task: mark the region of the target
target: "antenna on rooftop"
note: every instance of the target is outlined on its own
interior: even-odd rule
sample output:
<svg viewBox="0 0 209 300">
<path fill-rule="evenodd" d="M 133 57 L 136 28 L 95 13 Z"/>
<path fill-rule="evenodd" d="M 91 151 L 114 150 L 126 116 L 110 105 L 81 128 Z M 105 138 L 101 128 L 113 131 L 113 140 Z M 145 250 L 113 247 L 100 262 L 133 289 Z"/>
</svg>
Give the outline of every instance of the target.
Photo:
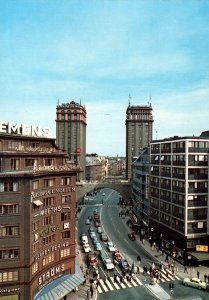
<svg viewBox="0 0 209 300">
<path fill-rule="evenodd" d="M 157 135 L 158 133 L 156 129 L 156 131 L 156 141 L 157 139 Z"/>
<path fill-rule="evenodd" d="M 131 105 L 130 98 L 131 100 L 131 95 L 129 93 L 129 106 Z"/>
</svg>

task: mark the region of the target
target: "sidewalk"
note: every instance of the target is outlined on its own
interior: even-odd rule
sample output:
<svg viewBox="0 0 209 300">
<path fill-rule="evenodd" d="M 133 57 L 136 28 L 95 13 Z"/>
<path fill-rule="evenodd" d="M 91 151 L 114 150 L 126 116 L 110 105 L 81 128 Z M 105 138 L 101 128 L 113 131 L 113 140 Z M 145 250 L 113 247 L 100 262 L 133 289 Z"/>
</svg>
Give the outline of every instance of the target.
<svg viewBox="0 0 209 300">
<path fill-rule="evenodd" d="M 204 280 L 204 276 L 206 273 L 209 277 L 209 268 L 204 266 L 200 265 L 197 267 L 189 267 L 187 268 L 187 272 L 184 272 L 184 266 L 177 261 L 175 261 L 176 273 L 176 275 L 182 279 L 186 277 L 197 277 L 197 272 L 199 272 L 199 277 L 203 282 Z M 143 244 L 142 241 L 141 241 L 138 234 L 136 234 L 136 239 L 144 249 L 147 252 L 153 256 L 153 258 L 157 259 L 160 264 L 161 261 L 165 262 L 166 254 L 162 254 L 162 252 L 157 250 L 156 248 L 152 248 L 147 240 L 145 240 Z M 129 221 L 129 216 L 127 216 L 123 219 L 122 219 L 126 226 L 130 229 L 130 228 L 126 223 L 128 219 Z"/>
</svg>

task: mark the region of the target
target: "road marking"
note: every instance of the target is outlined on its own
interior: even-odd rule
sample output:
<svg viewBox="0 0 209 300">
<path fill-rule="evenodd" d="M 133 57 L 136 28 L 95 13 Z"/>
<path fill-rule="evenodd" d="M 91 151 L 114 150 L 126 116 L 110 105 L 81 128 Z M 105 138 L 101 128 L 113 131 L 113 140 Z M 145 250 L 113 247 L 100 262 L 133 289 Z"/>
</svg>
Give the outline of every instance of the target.
<svg viewBox="0 0 209 300">
<path fill-rule="evenodd" d="M 106 284 L 107 284 L 111 291 L 115 290 L 114 289 L 110 283 L 109 280 L 106 280 Z"/>
<path fill-rule="evenodd" d="M 134 279 L 138 282 L 139 285 L 143 285 L 141 281 L 137 278 L 137 275 Z"/>
<path fill-rule="evenodd" d="M 114 278 L 112 277 L 110 277 L 111 280 L 113 284 L 116 288 L 118 290 L 121 288 L 116 284 L 118 283 L 114 282 Z"/>
<path fill-rule="evenodd" d="M 103 280 L 101 278 L 100 281 L 101 285 L 105 292 L 109 291 L 108 290 Z"/>
</svg>

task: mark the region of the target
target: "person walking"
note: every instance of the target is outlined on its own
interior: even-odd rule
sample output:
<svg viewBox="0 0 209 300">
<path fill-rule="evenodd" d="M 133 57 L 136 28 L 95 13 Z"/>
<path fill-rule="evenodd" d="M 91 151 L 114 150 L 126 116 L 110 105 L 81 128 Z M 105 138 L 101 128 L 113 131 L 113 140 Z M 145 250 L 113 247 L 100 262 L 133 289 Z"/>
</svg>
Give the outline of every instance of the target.
<svg viewBox="0 0 209 300">
<path fill-rule="evenodd" d="M 93 284 L 90 285 L 90 289 L 91 299 L 93 297 L 94 289 L 93 288 Z"/>
<path fill-rule="evenodd" d="M 86 300 L 89 300 L 89 290 L 88 288 L 86 296 Z"/>
<path fill-rule="evenodd" d="M 199 279 L 200 274 L 198 270 L 197 271 L 197 278 Z"/>
</svg>

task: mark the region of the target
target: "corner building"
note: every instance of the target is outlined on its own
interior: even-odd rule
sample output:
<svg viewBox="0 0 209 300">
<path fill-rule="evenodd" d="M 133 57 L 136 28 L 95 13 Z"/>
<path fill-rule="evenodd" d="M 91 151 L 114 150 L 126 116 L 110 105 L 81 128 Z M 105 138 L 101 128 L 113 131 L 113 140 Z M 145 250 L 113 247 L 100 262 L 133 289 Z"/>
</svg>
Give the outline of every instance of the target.
<svg viewBox="0 0 209 300">
<path fill-rule="evenodd" d="M 152 141 L 150 153 L 151 160 L 150 181 L 150 227 L 165 240 L 169 241 L 173 248 L 178 247 L 182 250 L 191 251 L 196 251 L 196 246 L 201 245 L 208 246 L 208 224 L 209 220 L 208 207 L 208 160 L 209 138 L 205 138 L 201 137 L 175 137 L 162 140 Z"/>
<path fill-rule="evenodd" d="M 78 281 L 82 282 L 82 276 L 76 275 L 75 260 L 75 230 L 76 176 L 79 171 L 78 166 L 66 159 L 66 153 L 57 148 L 54 139 L 23 136 L 12 134 L 0 134 L 0 266 L 0 300 L 62 299 L 70 291 L 70 287 L 62 288 L 62 283 L 74 276 L 78 276 Z M 53 291 L 54 298 L 50 296 Z"/>
<path fill-rule="evenodd" d="M 140 152 L 143 148 L 148 147 L 150 142 L 152 139 L 153 124 L 153 120 L 152 109 L 151 104 L 146 106 L 131 106 L 130 103 L 126 111 L 126 124 L 125 122 L 126 128 L 126 179 L 131 181 L 132 177 L 132 165 L 134 158 L 138 157 Z"/>
<path fill-rule="evenodd" d="M 81 165 L 83 172 L 79 174 L 77 180 L 85 180 L 85 175 L 86 153 L 86 110 L 84 106 L 73 101 L 69 103 L 65 103 L 57 105 L 56 131 L 56 140 L 58 147 L 65 150 L 68 154 L 70 159 L 75 159 L 76 163 Z"/>
</svg>

